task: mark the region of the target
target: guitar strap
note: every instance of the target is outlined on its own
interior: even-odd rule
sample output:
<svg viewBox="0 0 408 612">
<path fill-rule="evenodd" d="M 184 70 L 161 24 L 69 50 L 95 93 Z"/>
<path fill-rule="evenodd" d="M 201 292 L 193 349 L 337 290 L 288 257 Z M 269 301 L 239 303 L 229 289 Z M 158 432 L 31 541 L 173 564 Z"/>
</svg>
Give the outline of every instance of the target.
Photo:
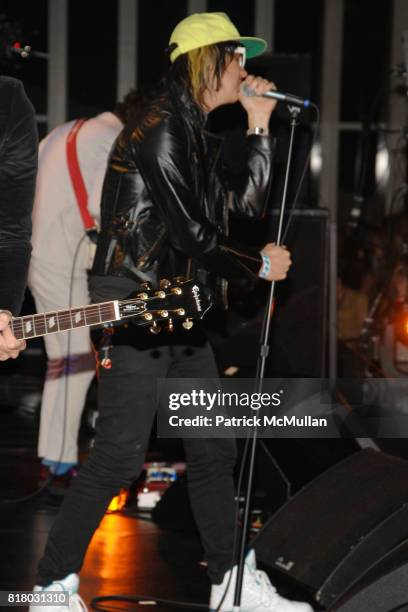
<svg viewBox="0 0 408 612">
<path fill-rule="evenodd" d="M 97 228 L 96 222 L 88 210 L 88 195 L 83 177 L 80 168 L 77 151 L 77 138 L 79 131 L 87 120 L 85 117 L 76 121 L 69 132 L 66 143 L 66 155 L 68 168 L 73 188 L 85 231 L 93 242 L 95 241 Z"/>
<path fill-rule="evenodd" d="M 66 143 L 66 155 L 68 168 L 73 188 L 85 231 L 92 242 L 91 261 L 95 253 L 97 237 L 97 225 L 95 220 L 90 213 L 88 207 L 88 195 L 80 167 L 77 152 L 77 138 L 79 131 L 88 118 L 83 118 L 75 121 L 68 135 Z M 113 366 L 110 357 L 110 351 L 112 347 L 112 343 L 111 336 L 114 330 L 110 328 L 105 328 L 103 334 L 103 340 L 101 344 L 100 350 L 95 350 L 97 357 L 97 365 L 101 365 L 104 369 L 109 369 Z"/>
</svg>

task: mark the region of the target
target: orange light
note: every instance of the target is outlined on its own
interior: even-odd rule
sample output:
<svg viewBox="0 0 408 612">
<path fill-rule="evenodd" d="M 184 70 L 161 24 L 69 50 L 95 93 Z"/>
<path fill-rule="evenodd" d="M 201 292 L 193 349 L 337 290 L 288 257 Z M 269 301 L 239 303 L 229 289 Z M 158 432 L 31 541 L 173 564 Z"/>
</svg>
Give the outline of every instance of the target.
<svg viewBox="0 0 408 612">
<path fill-rule="evenodd" d="M 407 318 L 404 323 L 404 329 L 406 334 L 408 335 L 408 318 Z"/>
<path fill-rule="evenodd" d="M 115 496 L 111 501 L 107 510 L 107 512 L 111 512 L 118 511 L 124 508 L 126 504 L 128 491 L 125 489 L 121 489 L 119 493 L 119 495 Z"/>
</svg>

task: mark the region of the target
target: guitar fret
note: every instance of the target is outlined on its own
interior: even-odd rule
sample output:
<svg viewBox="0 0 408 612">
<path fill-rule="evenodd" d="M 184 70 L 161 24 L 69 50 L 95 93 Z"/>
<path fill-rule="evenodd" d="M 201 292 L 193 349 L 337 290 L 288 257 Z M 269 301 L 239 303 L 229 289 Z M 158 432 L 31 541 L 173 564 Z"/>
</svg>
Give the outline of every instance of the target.
<svg viewBox="0 0 408 612">
<path fill-rule="evenodd" d="M 57 316 L 58 323 L 59 329 L 60 331 L 64 331 L 68 330 L 72 328 L 71 319 L 70 315 L 69 310 L 61 310 L 63 311 L 58 311 Z"/>
<path fill-rule="evenodd" d="M 27 339 L 35 336 L 34 321 L 34 317 L 31 315 L 27 316 L 22 317 L 23 329 L 23 333 L 24 339 Z"/>
<path fill-rule="evenodd" d="M 99 307 L 100 322 L 102 323 L 107 321 L 111 321 L 116 319 L 115 307 L 113 301 L 108 303 L 98 305 Z M 101 312 L 101 309 L 103 309 L 103 312 Z"/>
<path fill-rule="evenodd" d="M 55 312 L 49 312 L 45 314 L 46 323 L 46 327 L 47 333 L 50 333 L 59 331 L 58 324 L 57 313 Z"/>
<path fill-rule="evenodd" d="M 99 310 L 98 305 L 90 305 L 92 306 L 88 306 L 85 310 L 85 314 L 86 324 L 89 325 L 94 325 L 102 322 L 99 314 L 98 312 Z"/>
<path fill-rule="evenodd" d="M 22 322 L 21 317 L 16 318 L 12 319 L 10 323 L 13 334 L 17 339 L 23 339 L 24 337 L 23 326 Z"/>
<path fill-rule="evenodd" d="M 81 327 L 86 325 L 85 314 L 85 308 L 81 307 L 82 308 L 76 308 L 71 311 L 71 315 L 72 325 L 73 328 Z"/>
<path fill-rule="evenodd" d="M 35 335 L 37 336 L 41 336 L 45 334 L 46 332 L 46 322 L 45 315 L 43 314 L 38 314 L 33 316 Z"/>
</svg>

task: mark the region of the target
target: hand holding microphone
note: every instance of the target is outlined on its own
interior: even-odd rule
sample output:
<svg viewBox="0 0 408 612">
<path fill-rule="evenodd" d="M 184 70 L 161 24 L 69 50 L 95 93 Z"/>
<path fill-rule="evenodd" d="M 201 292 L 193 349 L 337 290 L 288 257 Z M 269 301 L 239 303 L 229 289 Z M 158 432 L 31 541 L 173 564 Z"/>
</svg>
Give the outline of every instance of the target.
<svg viewBox="0 0 408 612">
<path fill-rule="evenodd" d="M 271 90 L 277 90 L 274 83 L 263 78 L 252 75 L 248 75 L 241 85 L 239 95 L 239 101 L 248 114 L 248 126 L 250 129 L 255 127 L 268 129 L 269 121 L 271 115 L 277 104 L 276 100 L 266 98 L 264 94 Z"/>
<path fill-rule="evenodd" d="M 251 97 L 256 96 L 260 96 L 266 98 L 273 99 L 277 101 L 282 101 L 292 105 L 308 108 L 312 104 L 310 100 L 293 95 L 294 94 L 284 93 L 277 91 L 275 86 L 270 88 L 265 91 L 260 92 L 255 88 L 251 87 L 247 80 L 242 83 L 242 93 L 246 96 Z M 407 46 L 408 44 L 408 31 L 407 33 Z"/>
</svg>

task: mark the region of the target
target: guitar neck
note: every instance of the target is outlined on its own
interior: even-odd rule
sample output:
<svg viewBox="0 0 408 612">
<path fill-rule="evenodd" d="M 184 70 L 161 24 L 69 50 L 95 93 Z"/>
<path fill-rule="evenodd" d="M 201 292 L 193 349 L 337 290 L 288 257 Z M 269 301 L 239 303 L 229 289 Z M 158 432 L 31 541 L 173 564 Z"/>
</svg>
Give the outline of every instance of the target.
<svg viewBox="0 0 408 612">
<path fill-rule="evenodd" d="M 113 301 L 73 308 L 20 317 L 13 317 L 10 322 L 10 326 L 14 336 L 18 339 L 26 339 L 43 336 L 48 334 L 72 330 L 81 327 L 86 327 L 116 321 L 120 319 L 118 300 Z"/>
</svg>

